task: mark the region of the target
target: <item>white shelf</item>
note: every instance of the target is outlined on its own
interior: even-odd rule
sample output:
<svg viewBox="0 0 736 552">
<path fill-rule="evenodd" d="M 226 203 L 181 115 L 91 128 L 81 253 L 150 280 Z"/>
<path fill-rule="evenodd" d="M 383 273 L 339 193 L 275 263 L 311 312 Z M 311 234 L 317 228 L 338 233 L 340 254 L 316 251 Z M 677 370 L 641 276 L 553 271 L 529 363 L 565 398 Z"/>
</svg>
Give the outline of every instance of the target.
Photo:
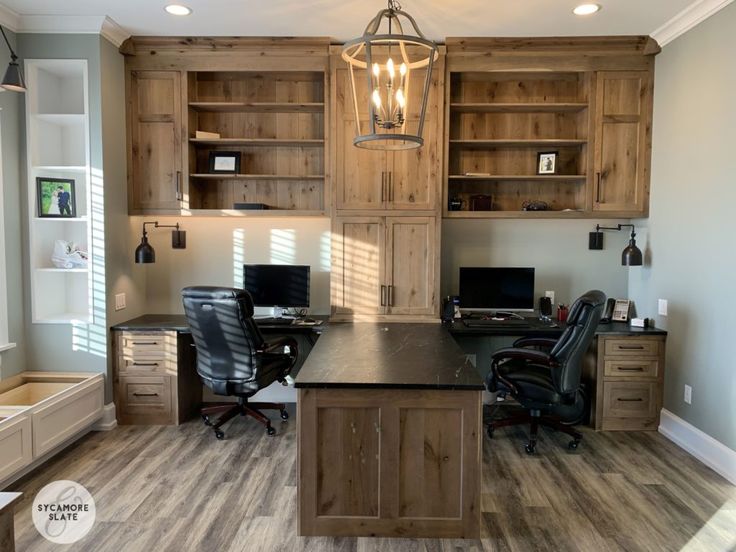
<svg viewBox="0 0 736 552">
<path fill-rule="evenodd" d="M 88 217 L 37 217 L 37 216 L 33 218 L 34 222 L 80 222 L 85 223 L 88 221 Z"/>
<path fill-rule="evenodd" d="M 83 125 L 86 116 L 83 114 L 55 113 L 40 113 L 35 116 L 40 120 L 57 125 Z"/>
<path fill-rule="evenodd" d="M 37 165 L 32 167 L 34 171 L 44 171 L 65 172 L 69 172 L 82 173 L 86 172 L 87 168 L 86 166 L 57 165 Z"/>
<path fill-rule="evenodd" d="M 63 268 L 51 267 L 49 268 L 37 268 L 36 270 L 37 272 L 54 273 L 88 273 L 90 268 L 73 268 L 69 269 Z"/>
<path fill-rule="evenodd" d="M 41 324 L 75 324 L 73 323 L 85 324 L 90 323 L 92 320 L 88 313 L 75 313 L 69 312 L 67 313 L 60 313 L 52 315 L 46 315 L 42 317 L 34 319 L 34 323 Z"/>
</svg>

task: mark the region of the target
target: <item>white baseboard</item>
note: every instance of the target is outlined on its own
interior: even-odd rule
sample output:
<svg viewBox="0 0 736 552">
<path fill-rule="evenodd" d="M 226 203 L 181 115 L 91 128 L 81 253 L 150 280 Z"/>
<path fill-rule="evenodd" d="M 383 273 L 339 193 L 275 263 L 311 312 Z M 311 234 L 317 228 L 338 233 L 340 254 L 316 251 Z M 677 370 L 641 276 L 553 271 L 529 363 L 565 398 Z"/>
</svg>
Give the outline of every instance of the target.
<svg viewBox="0 0 736 552">
<path fill-rule="evenodd" d="M 662 409 L 659 429 L 660 433 L 735 485 L 736 485 L 736 452 L 666 409 Z"/>
<path fill-rule="evenodd" d="M 113 429 L 117 426 L 116 411 L 115 404 L 112 402 L 105 405 L 103 409 L 102 417 L 90 428 L 95 431 L 109 431 Z"/>
</svg>

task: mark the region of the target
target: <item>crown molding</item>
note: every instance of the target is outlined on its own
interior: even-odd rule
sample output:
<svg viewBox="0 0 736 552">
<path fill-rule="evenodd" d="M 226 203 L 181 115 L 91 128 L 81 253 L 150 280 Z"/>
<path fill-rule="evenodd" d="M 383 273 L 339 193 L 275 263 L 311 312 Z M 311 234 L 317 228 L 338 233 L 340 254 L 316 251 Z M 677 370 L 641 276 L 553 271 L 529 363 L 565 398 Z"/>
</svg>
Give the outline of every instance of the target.
<svg viewBox="0 0 736 552">
<path fill-rule="evenodd" d="M 692 28 L 730 4 L 734 0 L 698 0 L 676 15 L 671 19 L 654 31 L 651 35 L 658 43 L 662 47 L 672 41 Z"/>
<path fill-rule="evenodd" d="M 119 48 L 124 41 L 132 35 L 112 19 L 106 16 L 103 21 L 100 31 L 100 34 L 114 45 Z"/>
<path fill-rule="evenodd" d="M 12 31 L 13 32 L 18 32 L 18 28 L 20 27 L 20 15 L 4 5 L 0 3 L 0 23 L 3 27 Z"/>
</svg>

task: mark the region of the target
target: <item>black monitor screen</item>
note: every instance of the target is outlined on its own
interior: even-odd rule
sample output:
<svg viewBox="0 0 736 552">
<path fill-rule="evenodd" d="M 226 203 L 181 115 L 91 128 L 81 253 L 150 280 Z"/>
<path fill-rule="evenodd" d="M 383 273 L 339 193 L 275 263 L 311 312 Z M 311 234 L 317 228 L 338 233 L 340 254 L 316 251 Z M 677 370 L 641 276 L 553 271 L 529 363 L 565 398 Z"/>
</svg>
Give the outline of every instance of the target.
<svg viewBox="0 0 736 552">
<path fill-rule="evenodd" d="M 244 264 L 243 287 L 251 294 L 255 306 L 264 307 L 295 307 L 305 308 L 309 306 L 310 294 L 310 266 L 302 265 L 278 265 Z"/>
<path fill-rule="evenodd" d="M 460 267 L 459 280 L 460 308 L 471 309 L 500 310 L 534 310 L 534 268 L 482 267 Z"/>
</svg>

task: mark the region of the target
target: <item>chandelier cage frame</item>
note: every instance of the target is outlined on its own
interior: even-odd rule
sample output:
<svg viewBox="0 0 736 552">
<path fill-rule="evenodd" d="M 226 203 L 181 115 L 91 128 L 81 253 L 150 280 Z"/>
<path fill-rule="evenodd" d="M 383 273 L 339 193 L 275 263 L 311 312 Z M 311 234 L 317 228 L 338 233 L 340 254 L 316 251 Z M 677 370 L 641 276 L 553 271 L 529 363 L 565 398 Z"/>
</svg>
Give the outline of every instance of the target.
<svg viewBox="0 0 736 552">
<path fill-rule="evenodd" d="M 422 137 L 434 63 L 439 57 L 439 48 L 420 31 L 414 18 L 403 10 L 396 0 L 388 0 L 388 8 L 380 10 L 367 26 L 362 36 L 344 43 L 341 58 L 348 63 L 356 129 L 356 135 L 352 143 L 357 147 L 376 150 L 403 150 L 419 148 L 425 143 Z M 409 86 L 411 73 L 422 69 L 426 70 L 418 115 L 417 135 L 409 133 L 407 127 L 408 117 L 403 117 L 403 111 L 409 112 Z M 368 124 L 365 133 L 361 123 L 361 112 L 355 73 L 365 69 L 368 92 Z M 388 97 L 388 119 L 382 119 L 377 110 L 383 104 L 377 105 L 371 94 L 380 94 L 379 69 L 389 71 L 390 79 L 386 85 Z M 394 64 L 388 65 L 393 47 L 397 47 L 401 65 L 399 90 L 405 103 L 401 104 L 397 95 L 397 106 L 393 104 Z M 385 65 L 374 64 L 374 47 L 388 47 L 389 55 Z M 414 47 L 425 48 L 427 55 L 413 61 L 406 49 Z M 400 18 L 406 19 L 416 35 L 405 34 Z M 388 24 L 388 34 L 378 34 L 384 19 Z M 390 132 L 378 132 L 379 127 Z"/>
</svg>

